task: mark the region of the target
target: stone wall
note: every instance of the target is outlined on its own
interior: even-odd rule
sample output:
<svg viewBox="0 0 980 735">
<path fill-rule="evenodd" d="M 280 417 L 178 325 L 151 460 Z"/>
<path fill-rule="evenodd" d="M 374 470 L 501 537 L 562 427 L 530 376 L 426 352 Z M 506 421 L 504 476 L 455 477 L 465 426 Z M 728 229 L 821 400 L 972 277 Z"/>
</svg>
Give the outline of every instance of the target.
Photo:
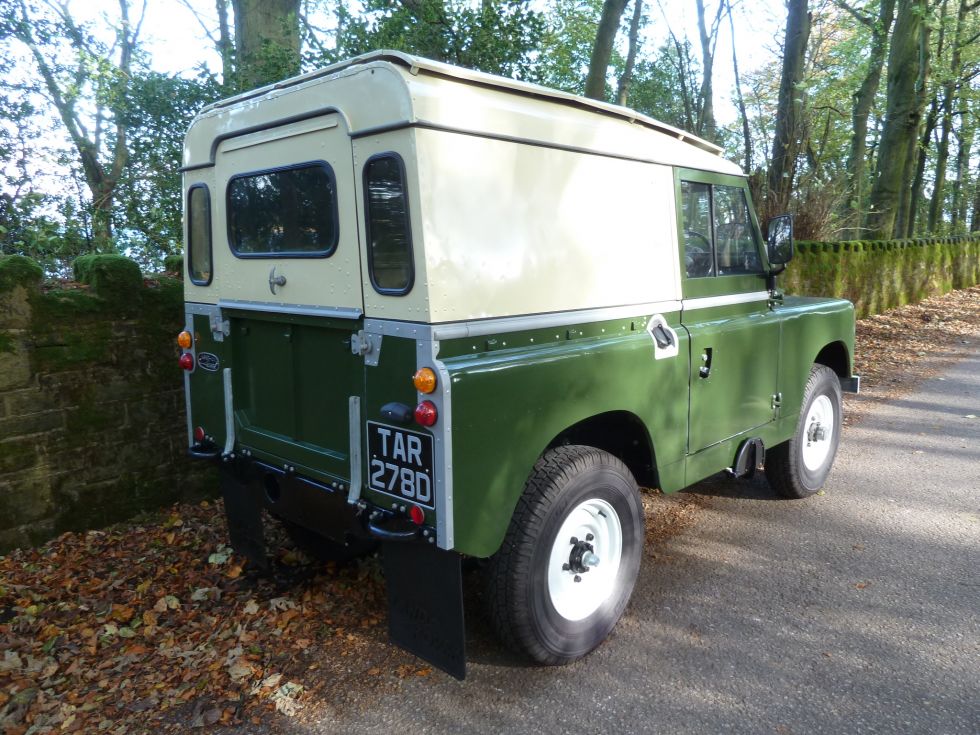
<svg viewBox="0 0 980 735">
<path fill-rule="evenodd" d="M 176 335 L 183 325 L 182 286 L 178 280 L 165 278 L 144 281 L 135 263 L 119 256 L 86 256 L 76 264 L 76 282 L 56 289 L 42 286 L 40 267 L 24 257 L 0 257 L 0 550 L 37 543 L 67 530 L 98 528 L 161 505 L 212 493 L 217 483 L 211 467 L 185 458 L 186 436 L 182 375 L 177 363 Z"/>
<path fill-rule="evenodd" d="M 876 241 L 818 242 L 797 242 L 796 256 L 779 280 L 781 288 L 789 294 L 833 296 L 852 300 L 859 318 L 958 289 L 980 284 L 980 236 L 969 237 Z"/>
</svg>

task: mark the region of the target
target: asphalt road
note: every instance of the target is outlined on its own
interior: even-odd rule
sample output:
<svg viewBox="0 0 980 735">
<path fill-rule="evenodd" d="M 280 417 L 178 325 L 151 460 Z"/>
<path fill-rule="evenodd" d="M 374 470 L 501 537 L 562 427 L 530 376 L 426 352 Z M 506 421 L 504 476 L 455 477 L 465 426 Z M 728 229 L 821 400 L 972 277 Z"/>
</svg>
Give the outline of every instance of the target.
<svg viewBox="0 0 980 735">
<path fill-rule="evenodd" d="M 975 351 L 912 393 L 876 408 L 847 431 L 825 493 L 801 502 L 775 499 L 763 480 L 735 482 L 716 477 L 693 490 L 705 499 L 695 524 L 657 546 L 655 558 L 647 555 L 631 604 L 610 640 L 581 662 L 562 668 L 533 668 L 498 650 L 480 614 L 469 618 L 470 659 L 468 680 L 459 683 L 440 673 L 406 682 L 395 694 L 362 698 L 304 731 L 358 733 L 771 733 L 780 735 L 826 733 L 923 733 L 946 735 L 980 733 L 980 417 L 980 388 L 980 352 Z"/>
</svg>

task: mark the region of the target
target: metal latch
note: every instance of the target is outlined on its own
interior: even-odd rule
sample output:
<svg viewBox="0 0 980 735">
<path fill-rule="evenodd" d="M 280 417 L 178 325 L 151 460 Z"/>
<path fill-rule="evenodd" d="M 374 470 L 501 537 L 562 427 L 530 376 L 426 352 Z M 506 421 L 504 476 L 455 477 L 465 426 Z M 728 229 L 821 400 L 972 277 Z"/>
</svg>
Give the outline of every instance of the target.
<svg viewBox="0 0 980 735">
<path fill-rule="evenodd" d="M 351 336 L 351 350 L 353 355 L 360 355 L 364 357 L 366 366 L 377 366 L 379 361 L 383 334 L 368 333 L 363 330 L 361 330 Z"/>
<path fill-rule="evenodd" d="M 222 319 L 220 309 L 216 308 L 208 313 L 209 319 L 209 325 L 212 333 L 212 337 L 215 342 L 223 342 L 224 337 L 230 335 L 230 321 L 226 319 Z"/>
<path fill-rule="evenodd" d="M 782 406 L 782 394 L 783 393 L 779 392 L 772 395 L 771 400 L 771 407 L 774 411 Z"/>
</svg>

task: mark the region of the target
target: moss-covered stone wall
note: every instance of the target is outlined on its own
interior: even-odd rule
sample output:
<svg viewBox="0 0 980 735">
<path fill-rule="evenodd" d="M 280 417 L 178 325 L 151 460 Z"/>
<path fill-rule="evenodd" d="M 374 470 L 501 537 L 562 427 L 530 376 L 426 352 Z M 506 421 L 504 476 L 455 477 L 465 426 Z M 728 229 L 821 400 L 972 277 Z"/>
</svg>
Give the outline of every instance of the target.
<svg viewBox="0 0 980 735">
<path fill-rule="evenodd" d="M 822 295 L 846 298 L 854 302 L 858 318 L 980 283 L 980 236 L 965 238 L 919 239 L 879 241 L 819 242 L 798 242 L 794 259 L 780 278 L 780 287 L 788 293 L 806 295 Z"/>
<path fill-rule="evenodd" d="M 26 257 L 0 256 L 0 553 L 12 547 L 36 543 L 64 531 L 98 528 L 160 505 L 213 492 L 217 480 L 209 466 L 187 460 L 182 373 L 177 364 L 175 338 L 183 323 L 183 297 L 181 281 L 167 278 L 144 280 L 136 264 L 119 256 L 85 256 L 75 265 L 76 282 L 58 287 L 43 286 L 41 269 Z"/>
</svg>

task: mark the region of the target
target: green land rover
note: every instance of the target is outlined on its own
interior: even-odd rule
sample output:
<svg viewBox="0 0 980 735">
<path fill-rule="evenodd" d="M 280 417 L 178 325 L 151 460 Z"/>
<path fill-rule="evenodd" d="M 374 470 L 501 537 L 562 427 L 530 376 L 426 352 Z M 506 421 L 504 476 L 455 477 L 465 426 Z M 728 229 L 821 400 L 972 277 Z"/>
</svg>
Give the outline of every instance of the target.
<svg viewBox="0 0 980 735">
<path fill-rule="evenodd" d="M 282 522 L 298 544 L 326 558 L 349 558 L 382 544 L 392 640 L 458 677 L 466 673 L 461 559 L 485 559 L 486 601 L 495 629 L 504 641 L 539 663 L 559 664 L 580 658 L 602 643 L 624 611 L 638 574 L 645 528 L 637 484 L 673 493 L 723 469 L 742 477 L 763 464 L 769 481 L 781 495 L 803 498 L 822 487 L 834 459 L 841 430 L 841 391 L 859 388 L 852 371 L 854 316 L 849 301 L 782 296 L 774 279 L 792 255 L 792 221 L 776 217 L 763 240 L 744 175 L 714 145 L 625 108 L 393 52 L 376 52 L 211 105 L 194 118 L 183 153 L 186 235 L 186 330 L 178 337 L 185 376 L 189 452 L 218 462 L 231 542 L 256 565 L 265 565 L 264 510 Z"/>
</svg>

